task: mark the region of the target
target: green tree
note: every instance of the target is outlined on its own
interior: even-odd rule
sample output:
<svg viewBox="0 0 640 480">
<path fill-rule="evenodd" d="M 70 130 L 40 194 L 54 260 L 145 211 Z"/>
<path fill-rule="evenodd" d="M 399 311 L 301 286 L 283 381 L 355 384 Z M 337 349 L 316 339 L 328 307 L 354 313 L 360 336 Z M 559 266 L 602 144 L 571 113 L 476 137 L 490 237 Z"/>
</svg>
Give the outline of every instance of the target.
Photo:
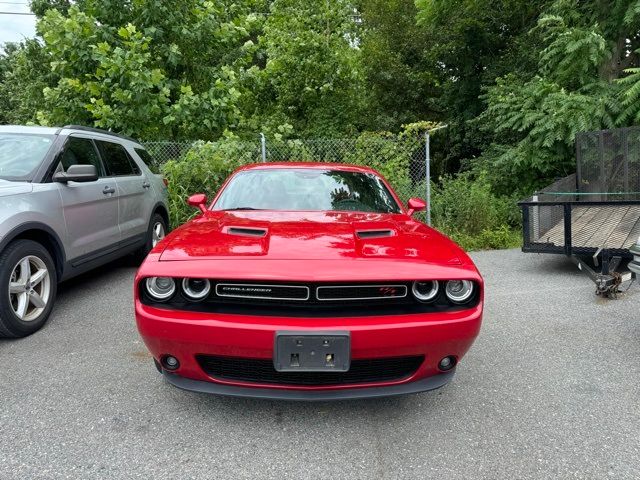
<svg viewBox="0 0 640 480">
<path fill-rule="evenodd" d="M 50 70 L 47 57 L 40 43 L 32 38 L 20 43 L 12 43 L 4 45 L 4 52 L 0 54 L 0 123 L 11 124 L 37 123 L 36 111 L 43 105 L 43 89 L 54 84 L 56 80 L 55 76 Z"/>
<path fill-rule="evenodd" d="M 255 2 L 212 2 L 201 0 L 185 0 L 180 2 L 153 0 L 131 2 L 123 0 L 84 0 L 65 8 L 47 9 L 37 26 L 52 68 L 59 81 L 53 86 L 44 89 L 44 102 L 37 119 L 46 124 L 82 123 L 115 130 L 142 138 L 218 138 L 225 130 L 237 128 L 240 119 L 238 71 L 251 62 L 254 48 L 250 38 L 258 22 L 255 16 L 248 14 Z"/>
<path fill-rule="evenodd" d="M 361 17 L 361 26 L 359 31 L 360 45 L 360 59 L 365 77 L 365 90 L 367 97 L 365 116 L 367 129 L 398 131 L 402 125 L 429 118 L 434 119 L 442 116 L 436 102 L 439 91 L 435 67 L 429 54 L 429 38 L 424 29 L 416 24 L 417 10 L 413 0 L 361 0 L 357 7 Z"/>
<path fill-rule="evenodd" d="M 488 106 L 477 122 L 494 142 L 484 152 L 480 164 L 481 168 L 489 172 L 498 191 L 505 193 L 516 190 L 528 192 L 547 183 L 554 177 L 572 172 L 575 168 L 574 139 L 578 132 L 623 125 L 632 119 L 640 119 L 639 110 L 634 99 L 640 86 L 633 74 L 622 81 L 616 81 L 625 76 L 625 70 L 638 64 L 638 22 L 635 10 L 637 2 L 626 1 L 606 2 L 595 1 L 585 2 L 558 0 L 545 11 L 530 34 L 540 36 L 544 45 L 538 52 L 538 65 L 531 76 L 505 75 L 487 89 L 483 98 Z"/>
<path fill-rule="evenodd" d="M 519 78 L 529 76 L 537 65 L 538 37 L 526 34 L 535 26 L 539 14 L 550 2 L 546 0 L 532 2 L 528 0 L 416 0 L 418 25 L 424 30 L 427 63 L 430 65 L 440 87 L 435 99 L 436 108 L 441 112 L 441 119 L 450 124 L 445 134 L 449 137 L 447 146 L 450 169 L 455 170 L 461 160 L 478 157 L 491 140 L 480 129 L 480 125 L 473 122 L 485 109 L 485 103 L 481 97 L 484 88 L 494 84 L 496 78 L 510 73 Z"/>
<path fill-rule="evenodd" d="M 355 131 L 359 127 L 364 88 L 355 34 L 356 30 L 353 6 L 346 0 L 274 0 L 271 4 L 259 41 L 259 48 L 264 64 L 255 66 L 251 71 L 250 85 L 255 92 L 253 107 L 254 125 L 260 124 L 268 131 L 284 132 L 293 131 L 298 135 L 335 135 Z"/>
</svg>

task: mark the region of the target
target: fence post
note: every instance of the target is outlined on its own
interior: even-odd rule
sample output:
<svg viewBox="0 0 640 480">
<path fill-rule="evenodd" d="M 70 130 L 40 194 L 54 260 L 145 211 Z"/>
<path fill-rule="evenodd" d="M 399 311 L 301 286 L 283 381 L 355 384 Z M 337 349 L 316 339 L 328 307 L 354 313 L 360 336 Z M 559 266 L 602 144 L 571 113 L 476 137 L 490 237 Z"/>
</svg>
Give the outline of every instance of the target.
<svg viewBox="0 0 640 480">
<path fill-rule="evenodd" d="M 261 141 L 261 151 L 262 163 L 266 163 L 266 139 L 264 133 L 260 133 Z"/>
<path fill-rule="evenodd" d="M 426 183 L 426 193 L 427 197 L 426 200 L 427 204 L 426 213 L 426 219 L 427 225 L 431 226 L 431 190 L 430 179 L 431 175 L 430 168 L 430 132 L 434 132 L 443 129 L 448 128 L 448 124 L 441 124 L 437 126 L 429 130 L 429 129 L 425 131 L 425 157 L 426 167 L 425 171 Z"/>
<path fill-rule="evenodd" d="M 425 172 L 426 184 L 426 221 L 427 225 L 431 226 L 431 197 L 430 174 L 430 137 L 428 129 L 425 133 L 425 158 L 426 168 Z"/>
</svg>

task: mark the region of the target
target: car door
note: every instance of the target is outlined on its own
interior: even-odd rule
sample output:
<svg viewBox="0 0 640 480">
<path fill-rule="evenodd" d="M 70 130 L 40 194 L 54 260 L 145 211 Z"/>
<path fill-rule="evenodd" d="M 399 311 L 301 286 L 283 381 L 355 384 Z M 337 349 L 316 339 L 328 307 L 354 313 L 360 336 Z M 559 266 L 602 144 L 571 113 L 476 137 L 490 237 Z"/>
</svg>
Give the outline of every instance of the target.
<svg viewBox="0 0 640 480">
<path fill-rule="evenodd" d="M 96 140 L 101 157 L 108 172 L 114 176 L 118 191 L 118 221 L 121 233 L 122 246 L 143 241 L 147 232 L 150 218 L 146 200 L 150 197 L 150 185 L 149 180 L 125 149 L 123 145 L 113 142 L 101 140 Z"/>
<path fill-rule="evenodd" d="M 72 135 L 67 138 L 55 171 L 65 171 L 72 165 L 78 164 L 83 165 L 91 164 L 97 167 L 99 179 L 93 182 L 79 182 L 57 183 L 61 197 L 67 233 L 67 255 L 69 260 L 85 258 L 90 260 L 111 248 L 116 248 L 120 240 L 120 231 L 118 223 L 118 197 L 115 179 L 107 176 L 104 168 L 92 139 L 77 135 Z"/>
</svg>

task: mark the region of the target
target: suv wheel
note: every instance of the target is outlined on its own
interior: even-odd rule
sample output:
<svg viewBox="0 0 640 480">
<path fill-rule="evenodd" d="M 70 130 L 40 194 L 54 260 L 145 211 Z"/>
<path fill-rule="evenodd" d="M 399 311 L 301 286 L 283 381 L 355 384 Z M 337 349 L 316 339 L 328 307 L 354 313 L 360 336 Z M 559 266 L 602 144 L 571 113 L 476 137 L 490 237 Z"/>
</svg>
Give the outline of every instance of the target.
<svg viewBox="0 0 640 480">
<path fill-rule="evenodd" d="M 159 214 L 155 213 L 152 217 L 149 226 L 145 243 L 136 253 L 136 257 L 141 263 L 148 254 L 165 236 L 167 232 L 167 224 L 163 217 Z"/>
<path fill-rule="evenodd" d="M 151 248 L 155 247 L 166 235 L 166 227 L 164 219 L 159 215 L 155 214 L 154 217 L 152 226 L 151 237 Z"/>
<path fill-rule="evenodd" d="M 57 289 L 57 279 L 54 263 L 48 251 L 39 243 L 29 240 L 17 240 L 9 245 L 0 256 L 0 337 L 18 338 L 29 335 L 40 329 L 47 320 L 53 307 Z"/>
</svg>

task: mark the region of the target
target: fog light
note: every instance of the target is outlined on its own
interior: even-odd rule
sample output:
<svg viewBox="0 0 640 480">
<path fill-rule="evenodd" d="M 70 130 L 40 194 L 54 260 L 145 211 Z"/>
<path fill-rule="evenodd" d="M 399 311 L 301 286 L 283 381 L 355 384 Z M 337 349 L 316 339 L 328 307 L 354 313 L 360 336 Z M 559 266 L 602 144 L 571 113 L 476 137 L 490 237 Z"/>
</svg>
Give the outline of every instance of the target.
<svg viewBox="0 0 640 480">
<path fill-rule="evenodd" d="M 453 356 L 447 356 L 443 358 L 439 362 L 438 366 L 440 370 L 445 371 L 451 370 L 455 366 L 457 362 L 455 357 Z"/>
<path fill-rule="evenodd" d="M 176 370 L 180 366 L 179 362 L 177 358 L 170 355 L 166 355 L 168 356 L 163 357 L 162 361 L 163 367 L 167 369 L 168 370 Z"/>
</svg>

